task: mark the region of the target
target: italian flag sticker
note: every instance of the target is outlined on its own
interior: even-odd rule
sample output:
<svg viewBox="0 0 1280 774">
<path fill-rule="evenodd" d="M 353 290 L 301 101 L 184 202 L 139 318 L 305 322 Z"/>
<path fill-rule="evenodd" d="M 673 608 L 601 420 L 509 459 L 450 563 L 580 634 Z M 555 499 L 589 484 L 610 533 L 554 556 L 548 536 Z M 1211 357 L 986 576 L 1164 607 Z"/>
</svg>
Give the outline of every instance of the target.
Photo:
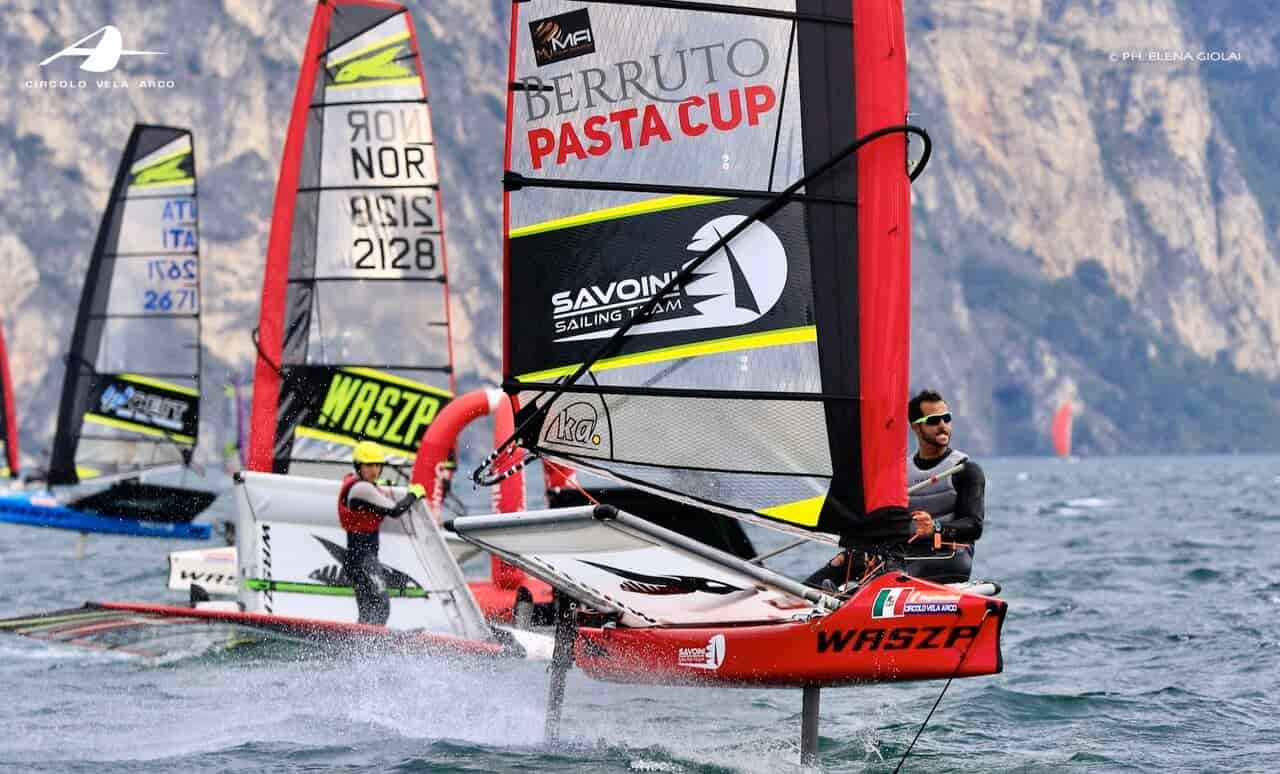
<svg viewBox="0 0 1280 774">
<path fill-rule="evenodd" d="M 910 589 L 901 587 L 884 588 L 878 593 L 873 603 L 872 614 L 873 619 L 904 617 L 904 610 Z"/>
</svg>

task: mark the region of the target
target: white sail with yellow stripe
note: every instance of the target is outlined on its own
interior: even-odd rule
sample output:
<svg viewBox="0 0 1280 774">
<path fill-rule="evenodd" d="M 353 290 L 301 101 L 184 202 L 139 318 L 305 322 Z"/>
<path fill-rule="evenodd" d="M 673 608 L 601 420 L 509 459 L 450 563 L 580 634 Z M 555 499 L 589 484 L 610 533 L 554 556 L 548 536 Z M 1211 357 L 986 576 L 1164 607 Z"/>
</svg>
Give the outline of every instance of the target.
<svg viewBox="0 0 1280 774">
<path fill-rule="evenodd" d="M 51 484 L 73 484 L 85 478 L 131 472 L 157 466 L 189 463 L 198 438 L 200 398 L 200 277 L 197 190 L 192 133 L 173 127 L 139 125 L 132 131 L 93 250 L 70 349 L 48 479 Z"/>
<path fill-rule="evenodd" d="M 261 302 L 249 458 L 250 470 L 333 477 L 348 473 L 352 446 L 371 439 L 407 463 L 413 459 L 424 431 L 453 393 L 447 278 L 436 159 L 427 92 L 411 16 L 403 5 L 375 0 L 334 0 L 317 4 L 301 70 L 279 178 Z"/>
</svg>

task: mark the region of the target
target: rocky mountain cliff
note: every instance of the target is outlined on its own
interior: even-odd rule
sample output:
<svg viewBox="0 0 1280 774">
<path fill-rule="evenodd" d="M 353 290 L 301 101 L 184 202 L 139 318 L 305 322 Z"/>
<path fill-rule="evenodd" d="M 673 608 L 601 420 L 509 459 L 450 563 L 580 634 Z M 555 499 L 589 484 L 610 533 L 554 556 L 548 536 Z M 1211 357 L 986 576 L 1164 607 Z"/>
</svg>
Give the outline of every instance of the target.
<svg viewBox="0 0 1280 774">
<path fill-rule="evenodd" d="M 1078 404 L 1077 452 L 1267 450 L 1280 430 L 1280 189 L 1266 169 L 1280 153 L 1280 33 L 1263 3 L 1232 3 L 1229 10 L 1203 0 L 960 2 L 910 0 L 907 9 L 914 119 L 935 137 L 935 159 L 915 187 L 913 384 L 941 388 L 959 415 L 957 441 L 977 453 L 1045 453 L 1049 414 L 1061 398 Z M 137 120 L 193 126 L 200 172 L 207 394 L 214 397 L 230 373 L 247 375 L 277 166 L 312 5 L 304 0 L 130 1 L 14 0 L 2 32 L 3 97 L 0 101 L 0 186 L 9 205 L 0 210 L 0 306 L 10 347 L 25 450 L 36 455 L 49 444 L 66 349 L 90 247 L 124 139 Z M 412 5 L 427 72 L 443 187 L 460 389 L 495 382 L 499 374 L 500 188 L 508 0 L 421 0 Z M 41 79 L 74 77 L 75 65 L 39 67 L 41 60 L 108 22 L 122 30 L 127 47 L 166 51 L 165 56 L 123 58 L 115 79 L 172 79 L 172 89 L 40 88 Z M 226 405 L 211 397 L 203 410 L 215 420 L 202 445 L 209 457 L 227 438 Z"/>
</svg>

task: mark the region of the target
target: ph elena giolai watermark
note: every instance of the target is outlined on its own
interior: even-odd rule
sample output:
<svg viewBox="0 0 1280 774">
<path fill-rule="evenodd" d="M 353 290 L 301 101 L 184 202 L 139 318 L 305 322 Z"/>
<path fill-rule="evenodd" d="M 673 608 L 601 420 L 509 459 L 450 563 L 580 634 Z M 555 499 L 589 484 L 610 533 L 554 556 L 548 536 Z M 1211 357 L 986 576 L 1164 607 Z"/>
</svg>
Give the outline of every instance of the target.
<svg viewBox="0 0 1280 774">
<path fill-rule="evenodd" d="M 25 89 L 42 90 L 127 89 L 172 89 L 176 85 L 173 80 L 160 78 L 123 79 L 111 75 L 122 57 L 162 57 L 168 52 L 147 50 L 132 50 L 124 48 L 124 37 L 119 29 L 111 25 L 106 25 L 39 62 L 43 74 L 63 63 L 58 60 L 78 62 L 77 70 L 95 74 L 92 79 L 78 73 L 24 80 L 23 85 Z M 84 45 L 93 42 L 92 46 Z"/>
<path fill-rule="evenodd" d="M 1161 63 L 1186 63 L 1190 62 L 1207 63 L 1239 63 L 1244 61 L 1241 53 L 1237 51 L 1215 50 L 1183 50 L 1150 48 L 1108 52 L 1108 58 L 1111 62 L 1122 63 L 1138 63 L 1142 62 Z"/>
</svg>

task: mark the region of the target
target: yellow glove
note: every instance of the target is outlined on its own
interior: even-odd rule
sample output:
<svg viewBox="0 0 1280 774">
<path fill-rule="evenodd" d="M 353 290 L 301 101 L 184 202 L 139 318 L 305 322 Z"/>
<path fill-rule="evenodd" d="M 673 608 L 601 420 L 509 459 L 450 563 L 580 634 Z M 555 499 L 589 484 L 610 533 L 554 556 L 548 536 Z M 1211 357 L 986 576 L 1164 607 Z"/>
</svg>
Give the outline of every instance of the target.
<svg viewBox="0 0 1280 774">
<path fill-rule="evenodd" d="M 420 484 L 415 483 L 408 487 L 408 492 L 420 500 L 425 498 L 426 494 L 425 488 Z"/>
</svg>

